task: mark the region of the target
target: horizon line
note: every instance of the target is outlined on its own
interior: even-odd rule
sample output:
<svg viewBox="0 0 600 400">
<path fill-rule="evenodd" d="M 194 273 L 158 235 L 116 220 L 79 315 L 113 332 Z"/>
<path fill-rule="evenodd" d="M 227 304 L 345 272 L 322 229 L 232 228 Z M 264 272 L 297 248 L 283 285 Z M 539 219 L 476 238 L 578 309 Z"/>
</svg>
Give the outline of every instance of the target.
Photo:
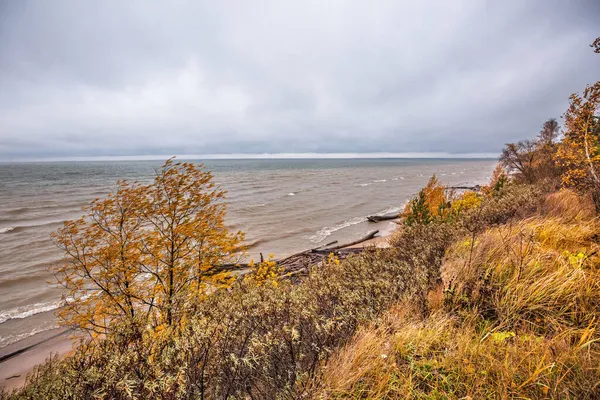
<svg viewBox="0 0 600 400">
<path fill-rule="evenodd" d="M 437 152 L 407 152 L 401 153 L 379 152 L 371 152 L 369 153 L 228 153 L 206 154 L 152 155 L 104 156 L 80 156 L 46 157 L 31 157 L 0 159 L 1 163 L 26 162 L 97 161 L 158 161 L 173 158 L 184 160 L 234 160 L 257 159 L 377 159 L 418 159 L 437 158 L 460 159 L 496 159 L 500 156 L 496 153 L 459 153 Z"/>
</svg>

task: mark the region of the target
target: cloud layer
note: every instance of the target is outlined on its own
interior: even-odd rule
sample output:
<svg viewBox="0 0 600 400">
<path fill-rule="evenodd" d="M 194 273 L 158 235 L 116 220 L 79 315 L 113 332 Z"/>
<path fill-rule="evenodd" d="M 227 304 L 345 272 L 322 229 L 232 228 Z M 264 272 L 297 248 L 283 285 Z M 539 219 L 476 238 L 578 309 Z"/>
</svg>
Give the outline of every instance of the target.
<svg viewBox="0 0 600 400">
<path fill-rule="evenodd" d="M 237 153 L 498 152 L 505 142 L 534 135 L 545 118 L 559 117 L 566 108 L 569 94 L 600 78 L 600 58 L 587 46 L 599 35 L 600 3 L 593 1 L 474 2 L 469 0 L 446 2 L 349 2 L 345 1 L 201 2 L 92 1 L 65 0 L 57 2 L 32 1 L 2 2 L 0 13 L 0 159 L 117 155 Z"/>
</svg>

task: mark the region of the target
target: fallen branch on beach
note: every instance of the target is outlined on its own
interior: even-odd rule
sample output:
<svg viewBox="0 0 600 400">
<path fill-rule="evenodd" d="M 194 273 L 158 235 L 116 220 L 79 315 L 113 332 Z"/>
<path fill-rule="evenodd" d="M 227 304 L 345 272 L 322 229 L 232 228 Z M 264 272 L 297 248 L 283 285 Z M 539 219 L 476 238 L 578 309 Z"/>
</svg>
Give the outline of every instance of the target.
<svg viewBox="0 0 600 400">
<path fill-rule="evenodd" d="M 379 230 L 374 230 L 370 232 L 365 236 L 355 241 L 333 247 L 329 247 L 324 250 L 336 250 L 348 247 L 362 243 L 369 240 L 373 239 L 378 232 L 379 234 Z"/>
<path fill-rule="evenodd" d="M 477 191 L 477 192 L 481 190 L 481 186 L 479 185 L 476 185 L 472 186 L 449 186 L 444 189 L 449 190 L 468 190 Z"/>
<path fill-rule="evenodd" d="M 379 215 L 367 216 L 367 220 L 370 222 L 378 222 L 386 220 L 393 220 L 399 218 L 399 214 L 397 212 L 393 214 Z"/>
<path fill-rule="evenodd" d="M 307 268 L 318 264 L 327 258 L 332 252 L 341 260 L 346 258 L 350 255 L 359 253 L 365 250 L 364 248 L 347 248 L 373 239 L 379 232 L 379 230 L 374 230 L 359 239 L 352 242 L 330 247 L 338 242 L 337 240 L 317 247 L 294 254 L 279 260 L 274 260 L 283 270 L 289 276 L 300 274 L 302 271 L 306 272 Z M 210 273 L 217 273 L 225 271 L 247 271 L 250 267 L 248 263 L 239 263 L 237 264 L 227 264 L 213 267 Z"/>
</svg>

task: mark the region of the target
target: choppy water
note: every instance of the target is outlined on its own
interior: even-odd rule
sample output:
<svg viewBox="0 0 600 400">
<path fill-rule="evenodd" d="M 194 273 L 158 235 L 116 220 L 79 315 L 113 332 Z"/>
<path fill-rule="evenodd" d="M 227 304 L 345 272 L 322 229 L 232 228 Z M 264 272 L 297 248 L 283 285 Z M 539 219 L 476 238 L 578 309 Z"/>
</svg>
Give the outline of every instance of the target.
<svg viewBox="0 0 600 400">
<path fill-rule="evenodd" d="M 250 254 L 256 256 L 258 252 L 271 253 L 281 256 L 336 240 L 343 242 L 355 239 L 371 229 L 392 230 L 393 223 L 368 224 L 365 216 L 400 210 L 408 199 L 418 191 L 434 173 L 446 184 L 486 183 L 495 165 L 495 160 L 473 160 L 345 159 L 341 160 L 207 160 L 204 164 L 213 171 L 216 182 L 228 192 L 228 227 L 245 231 L 248 243 L 252 244 Z M 81 207 L 95 198 L 104 196 L 119 179 L 150 181 L 155 170 L 162 163 L 154 161 L 124 161 L 120 162 L 34 163 L 0 164 L 0 347 L 56 326 L 52 311 L 59 306 L 60 290 L 47 283 L 53 279 L 47 270 L 48 265 L 61 261 L 61 254 L 49 237 L 64 221 L 81 215 Z"/>
</svg>

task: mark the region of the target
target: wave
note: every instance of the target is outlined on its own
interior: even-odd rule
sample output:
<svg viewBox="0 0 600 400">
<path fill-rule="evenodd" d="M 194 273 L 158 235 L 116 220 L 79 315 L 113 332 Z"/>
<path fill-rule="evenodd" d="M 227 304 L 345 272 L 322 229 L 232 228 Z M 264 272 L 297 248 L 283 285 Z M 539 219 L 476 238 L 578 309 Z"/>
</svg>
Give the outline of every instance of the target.
<svg viewBox="0 0 600 400">
<path fill-rule="evenodd" d="M 386 209 L 381 211 L 374 214 L 373 215 L 383 216 L 384 215 L 398 213 L 404 209 L 409 200 L 408 199 L 405 203 L 405 205 L 401 207 L 391 206 Z"/>
<path fill-rule="evenodd" d="M 6 247 L 4 250 L 8 252 L 15 251 L 27 251 L 28 253 L 32 249 L 36 249 L 41 247 L 45 247 L 47 248 L 49 244 L 53 244 L 49 237 L 44 237 L 46 238 L 36 240 L 32 240 L 28 242 L 19 242 L 14 245 L 10 247 Z M 56 250 L 56 246 L 51 247 Z"/>
<path fill-rule="evenodd" d="M 337 225 L 324 227 L 308 238 L 312 243 L 318 243 L 322 241 L 333 233 L 342 229 L 368 221 L 366 215 L 364 217 L 358 217 L 352 218 L 341 223 Z M 369 215 L 376 215 L 380 216 L 394 213 L 398 213 L 404 209 L 405 205 L 401 207 L 391 206 L 379 212 Z M 405 204 L 407 204 L 409 200 L 407 200 Z"/>
<path fill-rule="evenodd" d="M 333 233 L 342 229 L 368 221 L 366 217 L 356 217 L 345 221 L 337 225 L 324 227 L 322 228 L 313 235 L 308 238 L 312 243 L 318 243 L 322 241 Z"/>
<path fill-rule="evenodd" d="M 372 181 L 376 183 L 387 182 L 387 179 L 379 179 L 377 180 Z"/>
<path fill-rule="evenodd" d="M 5 233 L 13 232 L 14 233 L 20 232 L 26 229 L 33 228 L 41 228 L 49 226 L 62 224 L 66 219 L 59 220 L 49 221 L 44 221 L 37 224 L 12 226 L 4 228 L 0 228 L 0 234 Z"/>
<path fill-rule="evenodd" d="M 245 214 L 250 213 L 254 213 L 259 212 L 256 210 L 261 208 L 266 207 L 266 203 L 258 203 L 254 204 L 242 205 L 242 204 L 234 206 L 230 206 L 230 209 L 232 213 L 243 213 Z"/>
<path fill-rule="evenodd" d="M 286 195 L 288 196 L 293 196 L 296 194 L 293 192 L 291 192 Z"/>
<path fill-rule="evenodd" d="M 247 249 L 250 249 L 255 247 L 266 242 L 266 240 L 261 238 L 262 239 L 257 239 L 253 241 L 246 244 L 245 245 Z"/>
<path fill-rule="evenodd" d="M 18 319 L 22 319 L 30 317 L 34 315 L 46 312 L 52 311 L 58 308 L 63 304 L 62 300 L 50 301 L 52 302 L 37 303 L 29 305 L 24 306 L 20 306 L 4 311 L 0 311 L 0 324 L 5 322 L 9 320 Z"/>
<path fill-rule="evenodd" d="M 366 187 L 366 186 L 370 186 L 372 184 L 370 183 L 363 183 L 359 184 L 355 184 L 355 186 Z"/>
<path fill-rule="evenodd" d="M 23 333 L 15 335 L 11 335 L 4 337 L 0 337 L 0 348 L 6 347 L 6 346 L 19 341 L 43 332 L 54 329 L 58 328 L 57 324 L 53 323 L 48 325 L 37 327 L 28 332 Z"/>
<path fill-rule="evenodd" d="M 42 204 L 38 204 L 30 206 L 24 206 L 16 208 L 9 209 L 4 211 L 5 215 L 16 217 L 28 214 L 34 213 L 38 214 L 42 212 L 50 212 L 57 213 L 55 212 L 75 211 L 80 210 L 82 205 L 86 203 L 80 202 L 68 202 L 54 203 L 55 202 L 44 205 Z"/>
<path fill-rule="evenodd" d="M 5 273 L 0 280 L 0 292 L 8 288 L 21 287 L 24 285 L 34 283 L 46 283 L 48 280 L 48 274 L 44 272 L 50 263 L 46 264 L 41 264 L 42 263 L 31 266 L 18 269 L 23 274 L 15 276 L 14 271 L 5 269 Z M 27 270 L 33 270 L 32 272 L 24 273 Z M 40 264 L 46 268 L 39 268 Z M 12 276 L 9 279 L 8 276 Z"/>
<path fill-rule="evenodd" d="M 307 234 L 315 231 L 308 227 L 299 227 L 296 229 L 274 231 L 270 230 L 261 234 L 260 243 L 267 243 L 269 244 L 274 241 L 280 241 L 284 239 L 291 238 L 307 238 Z M 278 252 L 278 248 L 274 248 L 275 252 Z"/>
</svg>

